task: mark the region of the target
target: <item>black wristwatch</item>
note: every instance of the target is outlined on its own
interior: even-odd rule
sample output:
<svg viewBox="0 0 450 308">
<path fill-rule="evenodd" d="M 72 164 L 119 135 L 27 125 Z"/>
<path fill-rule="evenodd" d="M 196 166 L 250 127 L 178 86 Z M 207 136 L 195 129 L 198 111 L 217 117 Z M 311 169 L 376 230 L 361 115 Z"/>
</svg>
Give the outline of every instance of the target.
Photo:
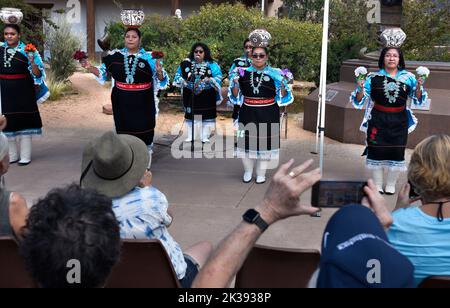
<svg viewBox="0 0 450 308">
<path fill-rule="evenodd" d="M 261 218 L 260 213 L 253 209 L 249 209 L 243 216 L 243 220 L 248 223 L 253 224 L 254 224 L 260 228 L 263 233 L 269 226 L 269 224 Z"/>
</svg>

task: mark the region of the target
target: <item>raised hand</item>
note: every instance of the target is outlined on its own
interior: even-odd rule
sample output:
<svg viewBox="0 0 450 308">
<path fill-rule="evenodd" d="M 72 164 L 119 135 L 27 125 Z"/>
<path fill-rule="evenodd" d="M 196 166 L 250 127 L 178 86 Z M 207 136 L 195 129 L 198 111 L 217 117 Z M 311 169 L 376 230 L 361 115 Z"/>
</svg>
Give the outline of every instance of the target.
<svg viewBox="0 0 450 308">
<path fill-rule="evenodd" d="M 29 60 L 32 65 L 35 64 L 35 58 L 34 53 L 30 52 L 28 54 L 28 58 Z"/>
<path fill-rule="evenodd" d="M 291 216 L 306 215 L 311 215 L 320 211 L 320 209 L 311 207 L 310 205 L 301 205 L 300 200 L 302 193 L 311 188 L 317 182 L 321 179 L 320 168 L 309 172 L 305 172 L 312 164 L 314 160 L 310 160 L 295 168 L 289 171 L 295 160 L 290 160 L 289 162 L 281 166 L 275 175 L 265 195 L 262 205 L 257 208 L 263 214 L 269 224 Z"/>
<path fill-rule="evenodd" d="M 383 196 L 379 193 L 378 189 L 373 180 L 369 180 L 367 185 L 364 189 L 366 196 L 362 201 L 362 205 L 372 210 L 379 220 L 384 227 L 388 228 L 392 225 L 393 221 L 392 215 L 391 215 L 389 210 L 388 210 L 386 201 Z"/>
<path fill-rule="evenodd" d="M 87 69 L 91 68 L 91 65 L 89 61 L 87 60 L 89 59 L 84 59 L 80 60 L 80 63 L 83 68 Z"/>
</svg>

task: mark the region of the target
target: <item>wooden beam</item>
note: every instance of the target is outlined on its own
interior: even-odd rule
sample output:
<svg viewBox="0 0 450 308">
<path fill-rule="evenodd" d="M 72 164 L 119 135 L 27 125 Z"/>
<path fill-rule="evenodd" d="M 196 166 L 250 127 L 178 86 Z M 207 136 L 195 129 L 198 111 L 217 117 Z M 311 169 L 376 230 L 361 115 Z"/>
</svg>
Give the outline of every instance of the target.
<svg viewBox="0 0 450 308">
<path fill-rule="evenodd" d="M 171 15 L 174 16 L 175 16 L 175 11 L 178 9 L 180 9 L 180 0 L 171 0 Z"/>
<path fill-rule="evenodd" d="M 95 58 L 95 33 L 96 35 L 95 27 L 95 7 L 94 0 L 87 0 L 86 4 L 87 14 L 87 51 L 90 58 Z"/>
</svg>

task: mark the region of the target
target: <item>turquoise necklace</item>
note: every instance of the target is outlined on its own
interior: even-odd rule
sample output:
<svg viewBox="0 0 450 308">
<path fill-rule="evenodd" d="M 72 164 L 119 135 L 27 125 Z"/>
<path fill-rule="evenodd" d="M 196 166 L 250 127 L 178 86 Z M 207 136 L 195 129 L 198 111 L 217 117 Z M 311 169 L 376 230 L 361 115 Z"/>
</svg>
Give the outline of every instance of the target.
<svg viewBox="0 0 450 308">
<path fill-rule="evenodd" d="M 126 76 L 126 83 L 131 84 L 135 83 L 134 82 L 134 76 L 136 72 L 137 65 L 140 57 L 140 55 L 136 54 L 133 61 L 129 60 L 129 56 L 128 52 L 126 53 L 124 53 L 124 67 Z M 130 65 L 132 61 L 131 70 L 130 69 Z"/>
<path fill-rule="evenodd" d="M 4 53 L 3 57 L 4 61 L 4 67 L 6 68 L 10 68 L 11 66 L 11 62 L 18 50 L 18 46 L 14 48 L 11 48 L 6 45 L 4 49 Z"/>
<path fill-rule="evenodd" d="M 392 82 L 388 82 L 387 78 L 385 77 L 383 84 L 384 86 L 384 92 L 385 96 L 388 100 L 389 103 L 392 104 L 396 102 L 399 96 L 400 90 L 400 82 L 398 81 Z"/>
</svg>

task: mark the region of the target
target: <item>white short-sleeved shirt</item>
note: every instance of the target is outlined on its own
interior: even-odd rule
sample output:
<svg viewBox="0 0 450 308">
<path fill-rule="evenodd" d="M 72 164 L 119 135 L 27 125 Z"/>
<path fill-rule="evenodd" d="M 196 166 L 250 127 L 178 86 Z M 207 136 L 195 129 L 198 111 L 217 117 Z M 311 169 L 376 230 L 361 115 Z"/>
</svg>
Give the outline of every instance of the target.
<svg viewBox="0 0 450 308">
<path fill-rule="evenodd" d="M 152 187 L 141 188 L 137 187 L 123 197 L 113 199 L 113 210 L 119 222 L 121 230 L 121 239 L 157 239 L 163 244 L 171 260 L 178 279 L 184 278 L 187 266 L 180 245 L 172 238 L 167 229 L 173 219 L 167 214 L 168 206 L 168 202 L 166 196 L 156 188 Z"/>
</svg>

